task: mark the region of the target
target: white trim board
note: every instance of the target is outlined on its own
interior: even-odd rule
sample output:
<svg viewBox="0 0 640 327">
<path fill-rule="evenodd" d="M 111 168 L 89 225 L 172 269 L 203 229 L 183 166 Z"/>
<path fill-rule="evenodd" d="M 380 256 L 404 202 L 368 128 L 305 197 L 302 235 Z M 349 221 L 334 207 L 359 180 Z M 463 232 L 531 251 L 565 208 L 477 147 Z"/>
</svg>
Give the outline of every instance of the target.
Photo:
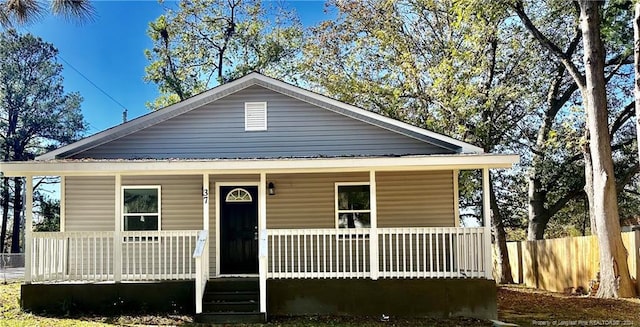
<svg viewBox="0 0 640 327">
<path fill-rule="evenodd" d="M 210 173 L 215 174 L 241 174 L 265 172 L 270 173 L 334 172 L 353 172 L 358 171 L 365 172 L 373 169 L 378 171 L 425 170 L 477 169 L 486 168 L 510 168 L 520 160 L 518 155 L 478 154 L 474 155 L 436 155 L 393 157 L 318 158 L 276 159 L 196 160 L 82 160 L 72 161 L 68 160 L 5 162 L 0 163 L 0 170 L 8 177 L 18 177 L 32 175 L 66 176 L 73 175 L 112 175 L 116 174 L 129 175 L 194 174 Z"/>
</svg>

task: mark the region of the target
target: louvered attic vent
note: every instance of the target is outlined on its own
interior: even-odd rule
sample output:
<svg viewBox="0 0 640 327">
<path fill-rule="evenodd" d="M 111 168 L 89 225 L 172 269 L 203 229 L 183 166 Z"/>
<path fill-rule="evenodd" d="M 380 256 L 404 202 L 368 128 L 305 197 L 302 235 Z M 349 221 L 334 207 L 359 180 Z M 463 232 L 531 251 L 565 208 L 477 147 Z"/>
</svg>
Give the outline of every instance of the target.
<svg viewBox="0 0 640 327">
<path fill-rule="evenodd" d="M 245 102 L 245 131 L 263 131 L 267 130 L 267 102 Z"/>
</svg>

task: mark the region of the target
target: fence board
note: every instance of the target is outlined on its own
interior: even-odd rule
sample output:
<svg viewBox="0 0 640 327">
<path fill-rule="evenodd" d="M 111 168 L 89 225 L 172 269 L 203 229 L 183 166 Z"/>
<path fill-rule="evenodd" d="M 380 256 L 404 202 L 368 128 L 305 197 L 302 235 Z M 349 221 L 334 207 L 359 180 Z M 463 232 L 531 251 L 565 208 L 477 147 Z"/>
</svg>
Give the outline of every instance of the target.
<svg viewBox="0 0 640 327">
<path fill-rule="evenodd" d="M 533 241 L 507 242 L 507 249 L 514 282 L 531 287 L 557 292 L 563 292 L 581 287 L 588 291 L 590 280 L 594 279 L 599 269 L 599 250 L 596 236 L 583 236 L 581 237 L 571 237 Z M 629 254 L 627 260 L 632 279 L 637 279 L 640 275 L 638 260 L 640 256 L 639 250 L 640 231 L 634 232 L 625 232 L 621 234 L 623 242 Z M 636 283 L 636 284 L 640 292 L 640 283 Z"/>
</svg>

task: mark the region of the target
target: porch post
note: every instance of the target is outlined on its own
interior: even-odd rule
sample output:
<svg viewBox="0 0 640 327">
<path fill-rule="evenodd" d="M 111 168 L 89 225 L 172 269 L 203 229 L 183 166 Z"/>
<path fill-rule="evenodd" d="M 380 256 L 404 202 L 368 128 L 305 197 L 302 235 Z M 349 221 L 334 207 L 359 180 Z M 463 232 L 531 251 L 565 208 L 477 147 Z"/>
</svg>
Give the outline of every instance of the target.
<svg viewBox="0 0 640 327">
<path fill-rule="evenodd" d="M 482 182 L 483 204 L 483 211 L 484 233 L 484 257 L 485 279 L 493 279 L 493 275 L 492 271 L 493 267 L 492 256 L 491 231 L 491 222 L 490 199 L 489 170 L 485 167 L 482 171 Z"/>
<path fill-rule="evenodd" d="M 459 170 L 454 170 L 452 171 L 453 177 L 453 198 L 454 204 L 453 202 L 454 214 L 454 226 L 456 227 L 460 227 L 460 219 L 459 210 L 460 212 L 459 203 Z"/>
<path fill-rule="evenodd" d="M 25 181 L 25 237 L 24 241 L 25 246 L 25 250 L 24 254 L 25 258 L 25 283 L 28 284 L 31 282 L 32 278 L 31 270 L 32 268 L 32 231 L 33 209 L 33 176 L 26 176 Z"/>
<path fill-rule="evenodd" d="M 122 233 L 121 204 L 121 175 L 116 173 L 115 178 L 115 188 L 114 192 L 115 200 L 115 213 L 114 217 L 115 221 L 115 226 L 113 244 L 114 248 L 113 265 L 114 282 L 120 282 L 122 278 Z"/>
<path fill-rule="evenodd" d="M 369 240 L 370 244 L 370 274 L 372 280 L 377 280 L 379 276 L 379 248 L 378 243 L 377 220 L 377 194 L 376 173 L 373 169 L 369 172 L 370 192 L 370 236 Z"/>
<path fill-rule="evenodd" d="M 258 189 L 259 194 L 258 199 L 259 203 L 258 207 L 259 231 L 258 243 L 259 251 L 259 278 L 260 300 L 260 312 L 267 313 L 266 298 L 266 290 L 267 262 L 268 249 L 267 238 L 267 232 L 266 225 L 267 227 L 266 216 L 267 209 L 266 200 L 267 193 L 266 186 L 266 173 L 262 172 L 260 174 L 260 181 Z"/>
<path fill-rule="evenodd" d="M 203 199 L 203 230 L 207 230 L 207 238 L 206 247 L 204 250 L 204 255 L 206 256 L 204 261 L 205 265 L 204 269 L 207 281 L 209 278 L 209 249 L 211 233 L 209 233 L 209 203 L 210 199 L 209 180 L 209 174 L 204 172 L 202 181 L 203 185 L 203 189 L 202 193 Z"/>
<path fill-rule="evenodd" d="M 65 176 L 61 176 L 60 191 L 60 232 L 65 232 L 66 226 L 66 178 Z"/>
</svg>

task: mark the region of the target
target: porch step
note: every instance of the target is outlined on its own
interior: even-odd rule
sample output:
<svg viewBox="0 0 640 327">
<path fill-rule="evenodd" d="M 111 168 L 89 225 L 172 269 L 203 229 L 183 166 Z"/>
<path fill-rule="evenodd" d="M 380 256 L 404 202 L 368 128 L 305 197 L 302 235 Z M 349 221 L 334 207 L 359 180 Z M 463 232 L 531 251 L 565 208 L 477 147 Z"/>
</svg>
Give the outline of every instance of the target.
<svg viewBox="0 0 640 327">
<path fill-rule="evenodd" d="M 203 300 L 203 313 L 196 315 L 196 322 L 207 323 L 248 323 L 265 322 L 266 318 L 265 314 L 260 312 L 259 298 L 259 282 L 257 278 L 220 278 L 209 280 L 207 283 Z"/>
<path fill-rule="evenodd" d="M 205 292 L 204 298 L 204 302 L 209 302 L 230 301 L 234 300 L 241 301 L 259 301 L 259 291 L 217 291 L 215 292 Z"/>
<path fill-rule="evenodd" d="M 251 323 L 262 323 L 266 322 L 266 318 L 265 313 L 253 312 L 248 313 L 204 313 L 196 315 L 195 320 L 197 323 L 216 324 L 228 324 Z"/>
</svg>

